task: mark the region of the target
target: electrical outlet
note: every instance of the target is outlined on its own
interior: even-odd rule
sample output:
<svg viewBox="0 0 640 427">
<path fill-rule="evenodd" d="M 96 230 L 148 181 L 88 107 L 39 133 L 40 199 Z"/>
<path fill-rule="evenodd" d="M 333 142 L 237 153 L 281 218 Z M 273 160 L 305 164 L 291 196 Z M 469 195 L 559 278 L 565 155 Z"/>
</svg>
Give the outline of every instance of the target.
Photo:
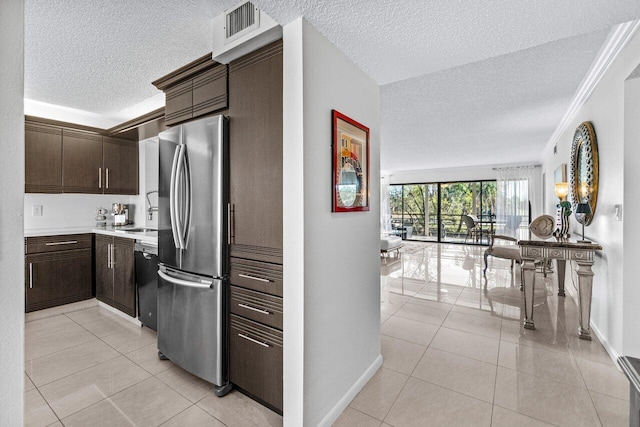
<svg viewBox="0 0 640 427">
<path fill-rule="evenodd" d="M 614 206 L 614 219 L 617 221 L 622 221 L 622 206 L 621 204 L 617 204 L 615 205 Z"/>
<path fill-rule="evenodd" d="M 32 216 L 42 216 L 43 214 L 43 206 L 41 205 L 32 205 Z"/>
</svg>

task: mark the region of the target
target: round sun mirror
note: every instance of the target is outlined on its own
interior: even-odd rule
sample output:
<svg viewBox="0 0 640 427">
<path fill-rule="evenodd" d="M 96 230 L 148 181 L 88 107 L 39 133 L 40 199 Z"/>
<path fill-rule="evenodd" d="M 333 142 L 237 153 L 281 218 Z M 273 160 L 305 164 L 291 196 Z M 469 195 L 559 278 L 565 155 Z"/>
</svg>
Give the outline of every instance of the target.
<svg viewBox="0 0 640 427">
<path fill-rule="evenodd" d="M 575 132 L 571 152 L 571 161 L 570 178 L 571 196 L 574 212 L 579 203 L 588 203 L 591 208 L 591 214 L 576 214 L 577 221 L 586 225 L 590 224 L 595 213 L 597 201 L 598 189 L 598 153 L 597 142 L 594 129 L 591 123 L 587 121 L 579 125 Z"/>
</svg>

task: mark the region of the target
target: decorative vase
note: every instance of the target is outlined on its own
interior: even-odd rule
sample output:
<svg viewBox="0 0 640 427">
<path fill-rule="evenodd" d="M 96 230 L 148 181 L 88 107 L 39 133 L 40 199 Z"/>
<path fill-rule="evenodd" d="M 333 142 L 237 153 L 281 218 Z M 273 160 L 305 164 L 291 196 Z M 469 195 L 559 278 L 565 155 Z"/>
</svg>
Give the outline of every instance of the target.
<svg viewBox="0 0 640 427">
<path fill-rule="evenodd" d="M 562 238 L 570 238 L 569 227 L 569 218 L 571 214 L 571 210 L 563 205 L 564 204 L 559 204 L 557 214 L 557 228 L 553 234 L 555 237 Z"/>
</svg>

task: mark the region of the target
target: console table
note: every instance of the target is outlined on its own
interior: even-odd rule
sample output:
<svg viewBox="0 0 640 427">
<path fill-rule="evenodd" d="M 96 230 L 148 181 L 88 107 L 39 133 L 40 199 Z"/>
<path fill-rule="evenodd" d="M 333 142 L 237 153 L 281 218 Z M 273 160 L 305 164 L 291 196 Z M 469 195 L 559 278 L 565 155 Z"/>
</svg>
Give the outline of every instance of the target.
<svg viewBox="0 0 640 427">
<path fill-rule="evenodd" d="M 555 259 L 557 263 L 558 291 L 558 296 L 565 296 L 564 282 L 566 261 L 570 260 L 576 262 L 576 272 L 578 276 L 579 334 L 579 338 L 586 340 L 591 340 L 590 327 L 590 315 L 592 292 L 593 272 L 591 267 L 594 263 L 595 251 L 603 248 L 597 243 L 583 243 L 570 239 L 560 239 L 552 238 L 547 241 L 530 237 L 518 240 L 518 244 L 520 248 L 522 262 L 525 314 L 524 329 L 535 329 L 533 316 L 536 261 L 547 259 Z"/>
</svg>

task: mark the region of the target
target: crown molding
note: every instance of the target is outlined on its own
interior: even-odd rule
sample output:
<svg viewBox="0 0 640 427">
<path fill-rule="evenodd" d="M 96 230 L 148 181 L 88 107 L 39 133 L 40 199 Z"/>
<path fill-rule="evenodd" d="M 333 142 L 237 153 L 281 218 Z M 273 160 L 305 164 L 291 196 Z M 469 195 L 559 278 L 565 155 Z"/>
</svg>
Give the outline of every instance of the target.
<svg viewBox="0 0 640 427">
<path fill-rule="evenodd" d="M 571 102 L 570 106 L 552 135 L 545 148 L 544 152 L 555 145 L 573 120 L 580 109 L 584 105 L 614 61 L 632 37 L 640 27 L 640 20 L 623 23 L 618 25 L 612 30 L 598 56 L 591 66 L 589 71 L 581 83 Z"/>
</svg>

